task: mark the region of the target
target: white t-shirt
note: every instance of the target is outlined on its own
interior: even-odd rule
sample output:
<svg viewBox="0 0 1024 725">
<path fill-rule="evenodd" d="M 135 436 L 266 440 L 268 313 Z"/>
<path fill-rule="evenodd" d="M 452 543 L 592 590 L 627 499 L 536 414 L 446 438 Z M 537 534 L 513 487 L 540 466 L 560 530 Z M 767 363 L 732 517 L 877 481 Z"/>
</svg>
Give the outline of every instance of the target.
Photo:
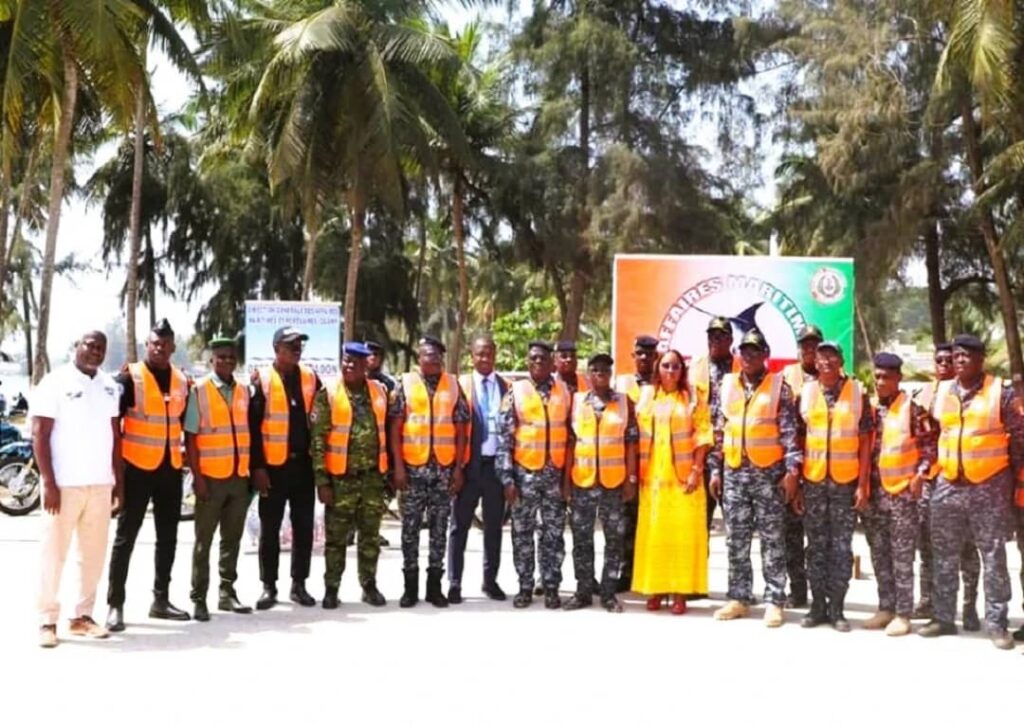
<svg viewBox="0 0 1024 725">
<path fill-rule="evenodd" d="M 71 363 L 50 372 L 30 393 L 30 416 L 52 418 L 54 423 L 50 439 L 53 465 L 57 487 L 62 488 L 91 485 L 111 485 L 115 482 L 112 465 L 113 437 L 110 419 L 118 417 L 120 393 L 118 384 L 106 373 L 99 371 L 91 378 L 80 371 Z"/>
</svg>

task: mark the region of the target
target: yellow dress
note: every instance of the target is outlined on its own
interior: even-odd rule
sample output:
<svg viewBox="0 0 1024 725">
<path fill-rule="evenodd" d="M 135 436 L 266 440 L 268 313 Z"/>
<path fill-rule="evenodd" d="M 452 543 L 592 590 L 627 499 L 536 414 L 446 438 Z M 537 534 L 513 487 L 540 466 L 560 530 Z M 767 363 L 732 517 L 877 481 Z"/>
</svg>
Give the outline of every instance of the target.
<svg viewBox="0 0 1024 725">
<path fill-rule="evenodd" d="M 685 493 L 685 482 L 678 481 L 672 458 L 669 425 L 655 426 L 651 456 L 646 475 L 641 482 L 632 587 L 634 591 L 647 595 L 664 594 L 706 595 L 708 589 L 708 544 L 706 522 L 706 494 L 702 484 L 691 494 Z M 706 404 L 699 403 L 694 413 L 694 434 L 697 447 L 710 444 L 712 439 Z M 655 396 L 654 405 L 671 405 L 677 393 L 669 393 L 659 390 Z"/>
</svg>

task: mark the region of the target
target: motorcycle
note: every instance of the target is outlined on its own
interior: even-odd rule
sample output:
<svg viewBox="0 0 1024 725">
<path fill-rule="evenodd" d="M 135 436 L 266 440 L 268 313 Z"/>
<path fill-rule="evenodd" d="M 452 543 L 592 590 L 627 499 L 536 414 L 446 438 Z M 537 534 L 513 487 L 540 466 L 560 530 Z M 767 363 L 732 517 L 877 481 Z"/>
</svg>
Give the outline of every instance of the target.
<svg viewBox="0 0 1024 725">
<path fill-rule="evenodd" d="M 12 516 L 24 516 L 39 507 L 41 500 L 41 492 L 40 477 L 35 462 L 30 440 L 20 439 L 0 447 L 0 511 Z"/>
</svg>

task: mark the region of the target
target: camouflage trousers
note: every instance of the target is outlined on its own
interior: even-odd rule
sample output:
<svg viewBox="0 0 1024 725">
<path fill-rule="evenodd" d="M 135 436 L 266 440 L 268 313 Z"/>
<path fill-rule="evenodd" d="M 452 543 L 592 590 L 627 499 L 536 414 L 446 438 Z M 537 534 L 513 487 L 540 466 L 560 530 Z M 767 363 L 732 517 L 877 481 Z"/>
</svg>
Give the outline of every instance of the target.
<svg viewBox="0 0 1024 725">
<path fill-rule="evenodd" d="M 370 471 L 351 477 L 330 477 L 334 505 L 325 507 L 325 543 L 324 547 L 325 567 L 324 583 L 326 587 L 338 587 L 345 568 L 348 536 L 355 530 L 357 536 L 357 566 L 359 582 L 364 587 L 375 583 L 377 564 L 380 552 L 379 532 L 382 518 L 386 508 L 386 485 L 381 473 Z"/>
<path fill-rule="evenodd" d="M 790 590 L 793 595 L 799 597 L 806 597 L 807 590 L 806 554 L 804 525 L 803 516 L 794 512 L 790 507 L 786 505 L 784 513 L 784 532 L 786 567 Z"/>
<path fill-rule="evenodd" d="M 925 484 L 923 497 L 918 500 L 918 522 L 917 545 L 921 564 L 919 574 L 920 602 L 922 607 L 929 608 L 933 607 L 934 560 L 931 541 L 930 515 L 930 498 L 934 483 L 930 482 Z M 973 540 L 967 532 L 960 560 L 960 574 L 962 582 L 964 606 L 975 607 L 977 599 L 981 572 L 981 560 Z"/>
<path fill-rule="evenodd" d="M 428 568 L 443 569 L 450 512 L 450 496 L 448 492 L 452 469 L 436 467 L 434 476 L 424 477 L 410 473 L 407 487 L 400 500 L 403 570 L 407 572 L 418 571 L 420 531 L 425 513 L 429 527 Z"/>
<path fill-rule="evenodd" d="M 549 465 L 540 471 L 525 473 L 517 466 L 515 472 L 518 500 L 511 508 L 513 556 L 514 564 L 522 591 L 534 588 L 535 554 L 539 555 L 541 581 L 545 587 L 558 588 L 562 579 L 561 569 L 565 554 L 564 534 L 566 507 L 561 491 L 562 472 Z M 538 512 L 540 516 L 539 546 L 535 541 Z"/>
<path fill-rule="evenodd" d="M 804 525 L 808 542 L 807 555 L 807 573 L 813 595 L 833 600 L 844 598 L 852 575 L 852 539 L 857 515 L 853 507 L 856 483 L 838 484 L 827 478 L 819 483 L 803 482 L 803 491 L 805 504 Z"/>
<path fill-rule="evenodd" d="M 604 556 L 601 589 L 601 594 L 613 594 L 621 573 L 624 544 L 625 520 L 625 506 L 621 488 L 607 489 L 599 484 L 589 488 L 573 486 L 570 507 L 570 520 L 573 537 L 573 562 L 578 592 L 592 594 L 591 588 L 594 579 L 595 561 L 594 531 L 596 519 L 600 519 L 604 536 Z"/>
<path fill-rule="evenodd" d="M 784 496 L 778 485 L 784 473 L 782 467 L 760 468 L 746 462 L 738 470 L 725 466 L 723 486 L 723 510 L 726 524 L 729 565 L 728 574 L 728 599 L 753 604 L 753 570 L 750 557 L 753 535 L 757 531 L 760 541 L 762 572 L 765 582 L 765 601 L 781 606 L 785 603 L 786 565 L 784 531 L 785 509 Z"/>
<path fill-rule="evenodd" d="M 914 610 L 914 561 L 919 505 L 908 489 L 897 495 L 888 494 L 877 482 L 873 482 L 869 506 L 862 516 L 877 584 L 879 604 L 878 609 L 894 613 L 909 618 Z"/>
<path fill-rule="evenodd" d="M 1006 469 L 982 484 L 963 482 L 951 483 L 940 475 L 932 492 L 930 505 L 931 521 L 931 539 L 934 556 L 934 616 L 940 622 L 953 624 L 955 615 L 961 552 L 968 536 L 972 537 L 984 563 L 985 619 L 990 628 L 1006 628 L 1008 624 L 1008 607 L 1011 591 L 1007 562 L 1006 545 L 1011 525 L 1011 487 L 1013 483 L 1010 472 Z"/>
</svg>

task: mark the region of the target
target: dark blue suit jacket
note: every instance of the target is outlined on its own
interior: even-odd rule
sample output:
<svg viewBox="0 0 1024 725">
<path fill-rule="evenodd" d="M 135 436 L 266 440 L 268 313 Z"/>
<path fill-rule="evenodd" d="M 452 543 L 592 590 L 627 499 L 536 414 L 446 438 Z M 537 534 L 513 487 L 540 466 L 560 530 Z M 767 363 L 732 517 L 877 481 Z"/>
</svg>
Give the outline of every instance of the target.
<svg viewBox="0 0 1024 725">
<path fill-rule="evenodd" d="M 472 427 L 469 443 L 470 449 L 470 457 L 466 472 L 468 476 L 476 477 L 480 475 L 480 452 L 486 431 L 486 423 L 474 389 L 471 393 L 473 400 L 471 407 Z M 508 390 L 508 383 L 499 375 L 495 374 L 497 379 L 500 396 L 503 399 Z"/>
</svg>

